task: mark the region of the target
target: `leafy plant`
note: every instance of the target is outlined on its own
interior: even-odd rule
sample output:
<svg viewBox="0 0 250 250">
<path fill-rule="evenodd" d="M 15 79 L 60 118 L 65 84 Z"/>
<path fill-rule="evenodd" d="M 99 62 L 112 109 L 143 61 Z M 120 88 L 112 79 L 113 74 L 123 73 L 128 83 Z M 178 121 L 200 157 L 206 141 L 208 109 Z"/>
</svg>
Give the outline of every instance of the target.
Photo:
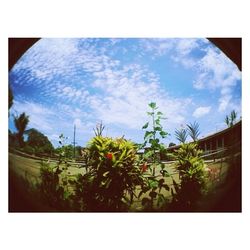
<svg viewBox="0 0 250 250">
<path fill-rule="evenodd" d="M 237 114 L 234 109 L 232 112 L 231 110 L 230 116 L 227 115 L 225 119 L 225 123 L 226 123 L 228 127 L 232 127 L 235 123 L 237 116 Z"/>
<path fill-rule="evenodd" d="M 66 169 L 62 166 L 58 164 L 58 165 L 54 167 L 48 162 L 42 162 L 41 165 L 40 172 L 41 182 L 39 186 L 42 198 L 50 207 L 59 211 L 69 211 L 70 209 L 70 195 L 71 195 L 68 189 L 69 182 Z"/>
<path fill-rule="evenodd" d="M 196 121 L 193 123 L 187 124 L 187 131 L 189 135 L 195 143 L 198 139 L 199 134 L 200 136 L 199 125 Z"/>
<path fill-rule="evenodd" d="M 89 170 L 86 174 L 80 175 L 75 183 L 75 200 L 82 204 L 84 211 L 126 211 L 132 202 L 135 195 L 135 187 L 143 182 L 141 170 L 135 161 L 136 159 L 136 148 L 133 143 L 123 138 L 112 139 L 108 137 L 96 136 L 88 143 L 88 149 L 90 162 L 89 163 Z"/>
<path fill-rule="evenodd" d="M 105 126 L 101 123 L 103 122 L 101 122 L 97 124 L 95 129 L 93 129 L 94 131 L 95 136 L 102 136 L 103 130 L 104 132 Z"/>
<path fill-rule="evenodd" d="M 52 166 L 49 161 L 47 162 L 42 161 L 40 170 L 41 182 L 39 187 L 43 198 L 50 206 L 61 211 L 68 211 L 70 208 L 70 199 L 72 195 L 69 191 L 69 187 L 71 180 L 68 174 L 68 166 L 71 166 L 68 162 L 67 152 L 65 142 L 67 138 L 62 134 L 59 137 L 59 144 L 62 146 L 59 148 L 59 152 L 58 161 L 56 165 Z"/>
<path fill-rule="evenodd" d="M 17 130 L 18 130 L 17 135 L 18 140 L 20 148 L 24 146 L 24 142 L 23 135 L 26 128 L 28 124 L 29 120 L 29 116 L 26 115 L 24 111 L 20 116 L 14 116 L 14 123 Z"/>
<path fill-rule="evenodd" d="M 177 140 L 181 143 L 185 143 L 188 135 L 187 129 L 182 128 L 178 130 L 177 128 L 175 131 L 175 136 Z"/>
<path fill-rule="evenodd" d="M 74 154 L 74 149 L 72 145 L 67 145 L 66 142 L 68 138 L 61 134 L 59 137 L 59 144 L 60 146 L 55 150 L 59 155 L 58 159 L 60 164 L 64 162 L 65 163 L 69 162 L 67 161 L 72 158 Z"/>
<path fill-rule="evenodd" d="M 158 156 L 157 158 L 157 154 L 159 155 L 161 151 L 165 150 L 164 145 L 160 143 L 160 139 L 163 139 L 167 137 L 168 133 L 163 130 L 163 126 L 161 124 L 161 120 L 165 119 L 167 119 L 163 117 L 163 113 L 159 111 L 157 111 L 158 108 L 154 102 L 149 103 L 149 105 L 151 109 L 151 111 L 146 113 L 150 116 L 151 120 L 145 124 L 141 129 L 146 130 L 144 136 L 144 143 L 142 144 L 142 148 L 145 148 L 149 143 L 149 148 L 145 151 L 144 157 L 145 161 L 147 161 L 151 160 L 153 162 L 150 166 L 150 172 L 151 170 L 153 176 L 155 176 L 155 170 L 156 166 L 160 164 L 160 161 Z M 152 125 L 152 127 L 150 130 L 149 127 L 151 121 Z"/>
<path fill-rule="evenodd" d="M 175 157 L 177 161 L 177 170 L 179 171 L 180 183 L 181 184 L 177 184 L 173 179 L 174 189 L 171 190 L 173 198 L 173 206 L 178 210 L 190 211 L 195 205 L 198 199 L 201 197 L 205 190 L 205 177 L 204 162 L 201 157 L 202 151 L 198 149 L 197 143 L 190 143 L 188 144 L 181 144 L 180 148 L 175 152 Z"/>
<path fill-rule="evenodd" d="M 139 197 L 146 194 L 146 196 L 142 200 L 142 204 L 146 211 L 154 211 L 155 207 L 154 201 L 156 201 L 156 206 L 159 207 L 163 205 L 167 201 L 163 194 L 161 194 L 162 189 L 169 190 L 169 186 L 165 183 L 164 177 L 169 176 L 168 172 L 165 169 L 165 164 L 161 163 L 160 156 L 162 154 L 166 154 L 166 150 L 163 144 L 160 143 L 160 139 L 163 139 L 167 137 L 168 133 L 163 130 L 163 126 L 161 124 L 161 119 L 167 119 L 163 117 L 163 113 L 157 110 L 158 108 L 154 102 L 148 104 L 152 111 L 146 113 L 151 117 L 151 121 L 147 122 L 141 129 L 145 129 L 144 142 L 141 147 L 145 148 L 148 144 L 150 146 L 144 150 L 143 160 L 142 170 L 146 173 L 147 169 L 149 169 L 151 174 L 150 176 L 146 175 L 140 192 Z M 155 171 L 157 167 L 161 169 L 160 171 L 160 175 L 156 175 Z M 150 124 L 153 126 L 149 129 Z M 147 166 L 147 168 L 144 167 Z"/>
<path fill-rule="evenodd" d="M 142 186 L 141 184 L 141 190 L 138 197 L 140 198 L 143 194 L 145 196 L 141 201 L 145 211 L 154 211 L 160 209 L 165 206 L 168 201 L 168 199 L 160 192 L 164 189 L 168 191 L 171 190 L 169 186 L 165 181 L 164 177 L 169 176 L 169 175 L 165 169 L 162 173 L 161 171 L 162 176 L 145 176 L 144 181 Z"/>
</svg>

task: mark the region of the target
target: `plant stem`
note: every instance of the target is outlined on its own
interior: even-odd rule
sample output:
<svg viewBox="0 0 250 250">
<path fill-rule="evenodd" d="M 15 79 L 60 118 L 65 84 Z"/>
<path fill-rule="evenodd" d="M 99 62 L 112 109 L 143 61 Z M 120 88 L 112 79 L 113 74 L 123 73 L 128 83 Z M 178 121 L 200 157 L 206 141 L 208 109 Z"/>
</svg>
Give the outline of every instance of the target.
<svg viewBox="0 0 250 250">
<path fill-rule="evenodd" d="M 151 109 L 153 110 L 152 120 L 153 118 L 153 132 L 154 130 L 153 135 L 153 139 L 155 143 L 156 136 L 155 125 L 155 109 Z M 153 176 L 155 176 L 155 163 L 156 159 L 155 152 L 156 154 L 155 147 L 156 146 L 152 145 L 153 147 L 153 153 L 154 151 L 153 158 Z"/>
</svg>

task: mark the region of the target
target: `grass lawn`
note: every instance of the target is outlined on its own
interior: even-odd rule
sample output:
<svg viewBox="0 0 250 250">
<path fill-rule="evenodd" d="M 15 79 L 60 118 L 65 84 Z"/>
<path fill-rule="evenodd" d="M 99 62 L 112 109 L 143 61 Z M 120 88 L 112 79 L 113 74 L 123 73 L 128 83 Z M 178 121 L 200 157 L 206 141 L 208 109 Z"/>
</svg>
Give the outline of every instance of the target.
<svg viewBox="0 0 250 250">
<path fill-rule="evenodd" d="M 15 211 L 15 204 L 17 199 L 20 201 L 28 203 L 29 209 L 22 208 L 23 204 L 19 204 L 20 210 L 47 211 L 53 211 L 53 209 L 47 208 L 45 204 L 45 209 L 39 208 L 39 202 L 36 197 L 35 190 L 36 185 L 40 183 L 40 173 L 41 161 L 36 159 L 27 158 L 13 153 L 9 153 L 9 199 L 10 211 Z M 206 163 L 206 167 L 209 179 L 208 183 L 208 187 L 212 195 L 209 196 L 209 199 L 204 199 L 201 204 L 202 210 L 206 211 L 213 207 L 215 202 L 218 202 L 219 197 L 225 195 L 225 191 L 229 187 L 223 187 L 222 184 L 227 176 L 228 166 L 226 162 L 214 162 Z M 165 183 L 169 185 L 170 189 L 173 185 L 173 178 L 178 183 L 180 182 L 179 175 L 176 171 L 173 163 L 169 164 L 165 164 L 167 170 L 172 177 L 164 177 Z M 129 211 L 141 211 L 142 207 L 141 202 L 142 198 L 149 197 L 149 192 L 144 194 L 139 198 L 135 197 L 132 205 Z M 85 168 L 81 168 L 70 166 L 67 170 L 67 175 L 73 177 L 80 173 L 85 173 Z M 168 191 L 163 188 L 161 192 L 167 199 L 171 200 L 171 190 Z M 160 169 L 156 169 L 156 174 L 157 178 L 161 179 Z M 56 166 L 56 161 L 50 161 L 50 166 Z M 141 192 L 139 185 L 136 191 L 136 196 Z M 34 203 L 35 207 L 30 206 L 29 203 Z M 145 175 L 150 174 L 146 172 Z M 34 192 L 32 193 L 32 186 Z"/>
</svg>

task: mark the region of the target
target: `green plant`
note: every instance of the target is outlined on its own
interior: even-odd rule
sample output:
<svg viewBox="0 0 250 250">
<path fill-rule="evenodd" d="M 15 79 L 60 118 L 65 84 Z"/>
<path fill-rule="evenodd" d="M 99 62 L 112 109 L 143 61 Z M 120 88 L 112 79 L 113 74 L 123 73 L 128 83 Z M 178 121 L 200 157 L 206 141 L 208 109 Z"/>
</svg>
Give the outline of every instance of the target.
<svg viewBox="0 0 250 250">
<path fill-rule="evenodd" d="M 175 131 L 175 136 L 177 140 L 181 143 L 185 143 L 188 135 L 187 129 L 182 128 L 178 130 L 177 128 Z"/>
<path fill-rule="evenodd" d="M 165 169 L 165 164 L 161 163 L 160 156 L 166 155 L 166 150 L 164 146 L 159 140 L 167 137 L 168 133 L 163 130 L 163 126 L 161 124 L 161 119 L 167 119 L 163 117 L 163 113 L 157 110 L 158 108 L 154 102 L 148 104 L 152 111 L 146 113 L 151 117 L 151 121 L 147 122 L 141 129 L 145 129 L 144 142 L 141 147 L 146 149 L 143 155 L 142 164 L 143 162 L 142 169 L 145 174 L 149 168 L 149 170 L 151 175 L 146 175 L 142 186 L 141 187 L 141 192 L 139 193 L 139 197 L 146 194 L 147 196 L 142 199 L 142 204 L 146 211 L 154 211 L 155 207 L 154 201 L 156 201 L 156 206 L 159 207 L 166 203 L 167 200 L 161 192 L 163 188 L 169 191 L 169 186 L 165 182 L 164 176 L 165 177 L 169 176 L 168 172 Z M 156 168 L 160 168 L 160 175 L 156 175 Z M 151 129 L 149 129 L 149 124 L 153 125 Z M 147 144 L 149 147 L 147 148 Z"/>
<path fill-rule="evenodd" d="M 28 124 L 29 120 L 29 116 L 27 116 L 24 112 L 19 116 L 14 116 L 14 122 L 15 126 L 18 131 L 17 133 L 17 137 L 19 144 L 20 147 L 24 147 L 24 142 L 23 135 L 26 128 Z"/>
<path fill-rule="evenodd" d="M 101 121 L 100 123 L 96 124 L 96 128 L 94 129 L 93 129 L 95 136 L 102 136 L 103 131 L 105 128 L 105 127 L 102 123 Z"/>
<path fill-rule="evenodd" d="M 164 145 L 160 143 L 160 139 L 163 139 L 167 137 L 168 133 L 163 130 L 163 126 L 161 124 L 161 119 L 167 119 L 163 117 L 163 113 L 159 111 L 157 111 L 158 108 L 154 102 L 150 102 L 149 107 L 151 108 L 151 112 L 147 112 L 151 119 L 151 120 L 152 121 L 146 123 L 141 129 L 146 130 L 144 136 L 144 143 L 142 144 L 142 148 L 144 148 L 148 145 L 149 145 L 149 149 L 145 150 L 144 158 L 146 162 L 147 161 L 151 160 L 153 164 L 150 164 L 150 170 L 153 176 L 155 176 L 155 170 L 156 166 L 160 164 L 159 156 L 160 152 L 165 150 L 165 149 Z M 151 122 L 152 124 L 152 128 L 148 130 L 150 123 Z"/>
<path fill-rule="evenodd" d="M 181 210 L 188 211 L 192 210 L 195 206 L 197 201 L 202 195 L 205 191 L 205 177 L 204 162 L 201 157 L 202 151 L 198 149 L 197 143 L 190 143 L 188 144 L 181 144 L 180 148 L 175 152 L 175 157 L 177 161 L 177 170 L 179 171 L 180 183 L 181 184 L 177 184 L 173 179 L 174 189 L 171 189 L 172 194 L 173 198 L 173 204 L 177 210 Z"/>
<path fill-rule="evenodd" d="M 68 163 L 67 146 L 64 145 L 67 138 L 62 134 L 59 137 L 59 144 L 62 146 L 59 149 L 58 163 L 54 166 L 48 161 L 46 162 L 42 161 L 40 170 L 41 182 L 39 186 L 41 193 L 43 199 L 52 207 L 61 211 L 69 211 L 71 202 L 70 200 L 72 195 L 69 190 L 69 186 L 72 180 L 68 174 L 68 167 L 71 165 Z"/>
<path fill-rule="evenodd" d="M 87 173 L 80 175 L 75 183 L 75 200 L 81 205 L 83 210 L 88 211 L 126 211 L 132 202 L 135 195 L 135 191 L 136 185 L 140 185 L 143 181 L 141 170 L 136 163 L 136 148 L 133 143 L 122 138 L 115 139 L 107 137 L 97 136 L 88 143 L 89 161 L 89 169 Z"/>
<path fill-rule="evenodd" d="M 56 153 L 60 154 L 59 155 L 58 160 L 59 160 L 59 164 L 63 163 L 67 164 L 68 160 L 72 158 L 73 158 L 74 153 L 74 149 L 72 145 L 67 145 L 66 142 L 68 138 L 61 134 L 59 137 L 59 144 L 60 146 L 56 149 Z"/>
<path fill-rule="evenodd" d="M 198 139 L 199 134 L 200 136 L 199 125 L 196 121 L 193 123 L 187 124 L 187 131 L 189 135 L 195 143 Z"/>
<path fill-rule="evenodd" d="M 232 127 L 235 123 L 237 116 L 237 114 L 234 109 L 232 112 L 231 110 L 230 116 L 227 115 L 225 119 L 225 123 L 226 123 L 228 127 Z"/>
<path fill-rule="evenodd" d="M 64 205 L 64 190 L 62 186 L 60 184 L 60 180 L 59 176 L 62 171 L 58 166 L 54 168 L 47 162 L 42 161 L 41 163 L 40 174 L 41 182 L 39 187 L 41 192 L 42 198 L 45 202 L 46 202 L 52 207 L 57 209 L 61 209 Z"/>
</svg>

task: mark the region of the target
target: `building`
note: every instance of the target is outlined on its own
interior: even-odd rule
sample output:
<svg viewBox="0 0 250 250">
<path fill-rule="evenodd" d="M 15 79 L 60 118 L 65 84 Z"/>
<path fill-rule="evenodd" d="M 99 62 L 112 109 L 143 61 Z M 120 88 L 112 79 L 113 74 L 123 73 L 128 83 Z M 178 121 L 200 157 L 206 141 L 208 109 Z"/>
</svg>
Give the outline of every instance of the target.
<svg viewBox="0 0 250 250">
<path fill-rule="evenodd" d="M 210 153 L 224 149 L 232 149 L 236 152 L 241 152 L 242 134 L 242 121 L 240 120 L 235 124 L 231 127 L 225 129 L 215 133 L 207 136 L 197 141 L 198 144 L 200 149 L 204 151 L 204 155 Z M 181 145 L 175 145 L 177 146 L 170 147 L 166 150 L 169 152 L 173 152 L 178 149 Z"/>
<path fill-rule="evenodd" d="M 205 152 L 217 151 L 221 149 L 238 148 L 240 152 L 241 151 L 242 131 L 242 122 L 241 120 L 231 127 L 215 133 L 199 140 L 198 143 L 200 148 Z"/>
</svg>

